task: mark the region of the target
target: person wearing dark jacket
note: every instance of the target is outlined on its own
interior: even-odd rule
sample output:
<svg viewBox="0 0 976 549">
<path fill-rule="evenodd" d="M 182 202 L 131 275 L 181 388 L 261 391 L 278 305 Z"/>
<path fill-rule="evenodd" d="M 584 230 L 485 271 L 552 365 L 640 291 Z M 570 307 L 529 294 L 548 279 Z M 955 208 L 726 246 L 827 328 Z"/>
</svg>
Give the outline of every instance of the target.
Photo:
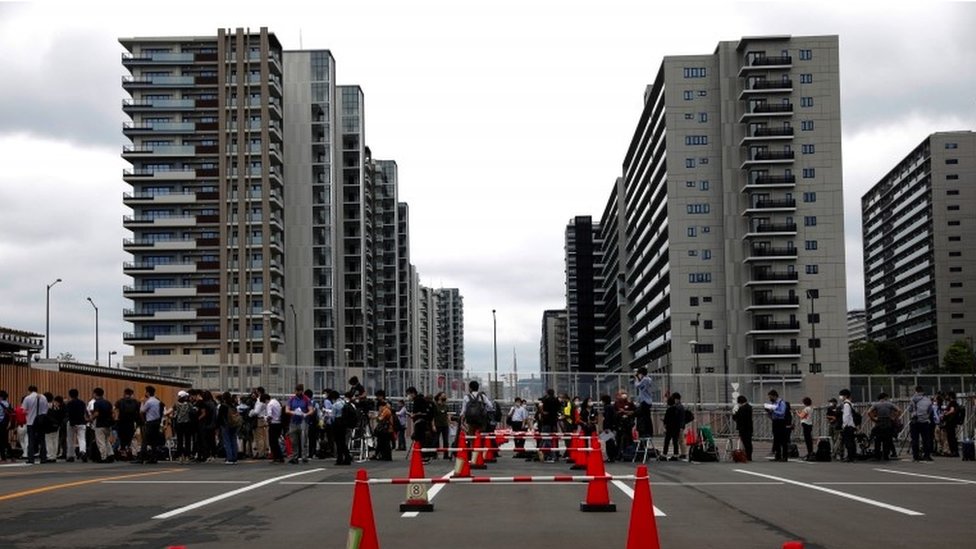
<svg viewBox="0 0 976 549">
<path fill-rule="evenodd" d="M 668 406 L 664 416 L 664 420 L 665 434 L 662 457 L 667 457 L 668 449 L 673 440 L 674 456 L 678 456 L 681 437 L 681 432 L 685 425 L 685 409 L 681 402 L 681 395 L 676 392 L 668 397 L 667 402 Z"/>
<path fill-rule="evenodd" d="M 741 395 L 737 398 L 737 407 L 732 416 L 737 428 L 743 449 L 746 455 L 748 461 L 752 461 L 753 443 L 752 445 L 753 429 L 753 415 L 752 408 L 745 396 Z"/>
</svg>

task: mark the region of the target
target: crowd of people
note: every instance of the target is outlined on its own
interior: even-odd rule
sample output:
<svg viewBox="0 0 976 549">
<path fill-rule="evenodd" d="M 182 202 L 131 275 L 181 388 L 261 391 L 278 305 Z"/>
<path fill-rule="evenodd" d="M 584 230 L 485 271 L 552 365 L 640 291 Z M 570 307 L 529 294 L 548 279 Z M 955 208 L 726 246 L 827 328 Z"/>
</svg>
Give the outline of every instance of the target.
<svg viewBox="0 0 976 549">
<path fill-rule="evenodd" d="M 346 391 L 327 389 L 318 395 L 298 384 L 293 394 L 279 400 L 260 387 L 242 395 L 195 389 L 178 392 L 176 402 L 161 403 L 153 386 L 146 386 L 141 399 L 129 388 L 113 403 L 101 388 L 95 388 L 87 401 L 73 388 L 66 398 L 30 386 L 19 404 L 11 404 L 7 391 L 0 392 L 0 462 L 18 458 L 28 462 L 80 461 L 152 463 L 164 458 L 184 463 L 217 461 L 235 465 L 240 458 L 264 459 L 274 463 L 307 463 L 312 459 L 335 459 L 335 465 L 350 465 L 353 460 L 349 445 L 354 436 L 369 438 L 369 459 L 390 461 L 395 450 L 407 450 L 415 442 L 426 448 L 442 447 L 442 458 L 449 459 L 456 435 L 507 429 L 516 432 L 535 432 L 540 452 L 526 451 L 526 437 L 514 437 L 516 456 L 552 462 L 559 460 L 558 438 L 546 435 L 573 433 L 600 435 L 609 461 L 631 458 L 637 441 L 654 437 L 652 386 L 645 369 L 640 368 L 633 377 L 634 399 L 624 389 L 595 401 L 549 390 L 530 407 L 528 402 L 518 397 L 506 413 L 472 380 L 458 408 L 453 408 L 445 392 L 425 396 L 412 386 L 405 390 L 406 398 L 393 402 L 379 389 L 370 398 L 357 378 L 351 378 Z M 877 461 L 896 457 L 894 442 L 905 421 L 909 421 L 912 457 L 918 461 L 931 460 L 933 455 L 959 456 L 957 432 L 966 412 L 952 392 L 929 398 L 919 386 L 904 412 L 882 392 L 866 413 L 872 426 L 868 433 L 860 433 L 862 420 L 846 388 L 829 401 L 824 414 L 830 432 L 829 459 L 852 461 L 868 452 Z M 801 407 L 793 407 L 773 389 L 763 407 L 772 423 L 772 460 L 785 461 L 797 451 L 792 443 L 795 423 L 799 422 L 808 460 L 822 459 L 822 441 L 815 451 L 813 401 L 804 397 Z M 683 405 L 680 393 L 666 393 L 663 413 L 664 443 L 658 459 L 689 459 L 689 446 L 702 443 L 687 428 L 695 419 L 693 411 Z M 746 396 L 739 396 L 731 413 L 745 461 L 753 460 L 754 412 Z M 436 452 L 427 449 L 422 456 L 426 462 L 437 458 Z M 858 450 L 858 437 L 869 442 Z"/>
</svg>

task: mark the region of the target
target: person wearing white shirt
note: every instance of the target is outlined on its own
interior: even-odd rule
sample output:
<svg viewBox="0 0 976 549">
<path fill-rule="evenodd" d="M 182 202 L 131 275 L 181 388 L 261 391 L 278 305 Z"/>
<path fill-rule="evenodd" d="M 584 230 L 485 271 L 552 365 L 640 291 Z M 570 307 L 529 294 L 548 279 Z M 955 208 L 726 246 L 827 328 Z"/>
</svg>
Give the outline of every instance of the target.
<svg viewBox="0 0 976 549">
<path fill-rule="evenodd" d="M 46 415 L 48 406 L 46 398 L 38 394 L 36 385 L 29 385 L 28 394 L 21 402 L 27 416 L 27 427 L 28 443 L 26 457 L 26 463 L 30 464 L 34 463 L 35 458 L 43 462 L 47 461 L 47 453 L 43 423 L 46 419 Z"/>
<path fill-rule="evenodd" d="M 269 444 L 274 463 L 284 463 L 284 456 L 281 448 L 280 441 L 282 430 L 281 416 L 282 412 L 282 407 L 279 401 L 266 393 L 260 396 L 260 401 L 266 404 L 267 410 L 268 432 L 268 444 Z"/>
<path fill-rule="evenodd" d="M 851 399 L 851 392 L 847 389 L 842 389 L 839 393 L 842 411 L 842 423 L 843 427 L 842 434 L 842 442 L 845 448 L 846 456 L 846 462 L 854 462 L 856 454 L 855 435 L 856 425 L 854 419 L 854 414 L 853 405 Z"/>
<path fill-rule="evenodd" d="M 527 410 L 522 399 L 517 397 L 509 413 L 510 426 L 513 432 L 518 433 L 524 432 L 525 428 L 525 422 L 528 416 Z M 516 457 L 522 457 L 525 444 L 525 440 L 524 435 L 516 435 L 514 442 L 516 450 Z"/>
<path fill-rule="evenodd" d="M 267 402 L 262 402 L 261 397 L 264 391 L 259 391 L 254 406 L 249 412 L 249 416 L 256 419 L 256 424 L 253 439 L 254 447 L 253 451 L 256 459 L 266 459 L 268 454 L 268 436 L 269 432 L 268 419 L 268 406 Z"/>
</svg>

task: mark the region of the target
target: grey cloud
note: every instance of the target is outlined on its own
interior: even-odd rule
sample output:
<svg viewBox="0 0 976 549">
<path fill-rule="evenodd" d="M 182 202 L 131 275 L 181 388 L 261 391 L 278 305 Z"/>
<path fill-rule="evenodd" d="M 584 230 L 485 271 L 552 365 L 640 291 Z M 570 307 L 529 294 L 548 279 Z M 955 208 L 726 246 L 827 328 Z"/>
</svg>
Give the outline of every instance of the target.
<svg viewBox="0 0 976 549">
<path fill-rule="evenodd" d="M 5 74 L 5 80 L 17 84 L 0 87 L 0 118 L 3 122 L 0 133 L 26 133 L 42 137 L 68 141 L 87 146 L 120 146 L 123 141 L 121 133 L 121 99 L 124 94 L 121 88 L 121 49 L 115 41 L 101 33 L 89 31 L 66 31 L 56 36 L 48 49 L 38 48 L 36 61 L 30 64 L 18 63 L 5 56 L 0 56 L 0 73 Z"/>
</svg>

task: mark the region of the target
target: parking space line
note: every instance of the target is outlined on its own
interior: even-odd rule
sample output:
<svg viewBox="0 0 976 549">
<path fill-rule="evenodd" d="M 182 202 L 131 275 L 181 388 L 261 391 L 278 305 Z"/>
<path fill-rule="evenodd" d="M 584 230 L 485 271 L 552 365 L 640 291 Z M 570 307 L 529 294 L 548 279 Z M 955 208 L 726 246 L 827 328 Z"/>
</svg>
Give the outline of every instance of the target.
<svg viewBox="0 0 976 549">
<path fill-rule="evenodd" d="M 429 489 L 428 494 L 428 502 L 433 500 L 433 499 L 446 484 L 438 484 Z M 410 511 L 408 512 L 404 512 L 401 516 L 401 518 L 414 518 L 418 516 L 420 512 L 414 511 Z M 452 470 L 440 478 L 450 478 L 455 472 Z"/>
<path fill-rule="evenodd" d="M 233 497 L 239 494 L 259 488 L 279 481 L 288 478 L 316 472 L 323 471 L 323 468 L 317 468 L 306 471 L 302 471 L 272 478 L 216 496 L 182 507 L 151 517 L 154 519 L 167 519 L 181 514 L 185 512 L 205 506 L 218 501 Z"/>
<path fill-rule="evenodd" d="M 976 481 L 940 476 L 915 473 L 878 468 L 874 470 L 877 471 L 887 473 L 903 475 L 941 480 L 950 481 L 954 483 L 965 484 L 976 484 Z"/>
<path fill-rule="evenodd" d="M 635 498 L 634 497 L 634 492 L 632 488 L 628 486 L 622 481 L 618 480 L 615 480 L 611 482 L 626 495 L 631 499 Z M 657 517 L 663 517 L 667 515 L 656 506 L 653 506 L 654 514 Z"/>
<path fill-rule="evenodd" d="M 851 500 L 886 509 L 911 516 L 924 516 L 924 513 L 866 498 L 816 485 L 760 473 L 738 469 L 733 470 L 739 473 L 761 477 L 815 490 Z"/>
</svg>

